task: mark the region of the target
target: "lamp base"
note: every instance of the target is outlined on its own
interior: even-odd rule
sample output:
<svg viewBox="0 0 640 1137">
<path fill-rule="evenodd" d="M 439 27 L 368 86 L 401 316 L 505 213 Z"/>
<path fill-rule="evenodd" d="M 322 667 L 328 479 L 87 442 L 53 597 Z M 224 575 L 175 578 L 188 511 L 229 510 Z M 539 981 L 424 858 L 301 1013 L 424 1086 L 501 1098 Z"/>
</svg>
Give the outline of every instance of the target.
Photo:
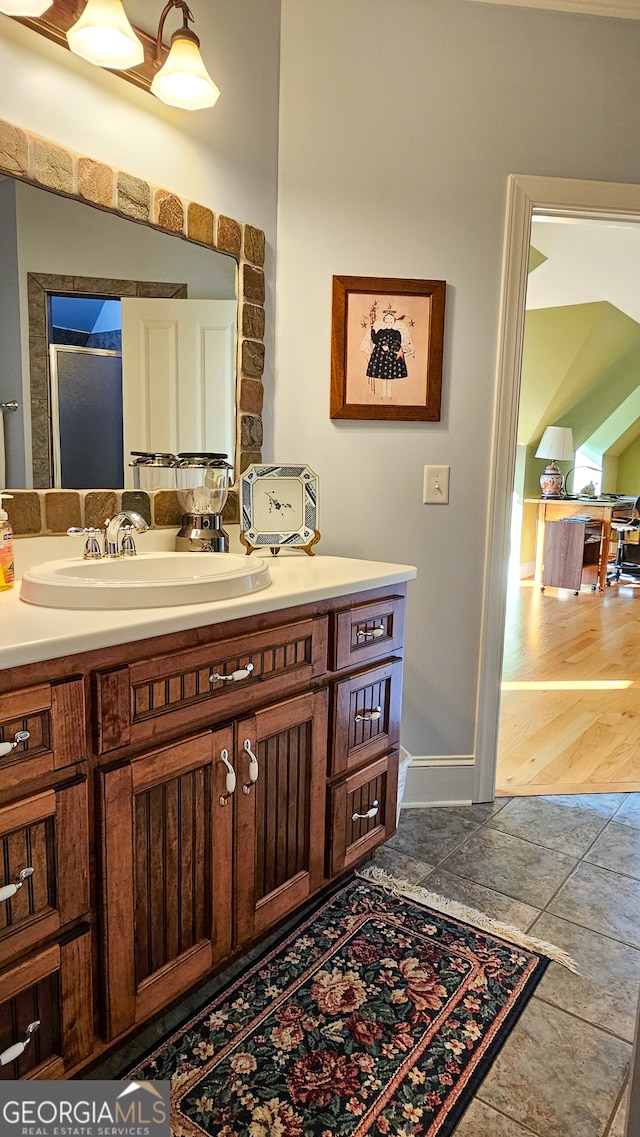
<svg viewBox="0 0 640 1137">
<path fill-rule="evenodd" d="M 552 498 L 561 497 L 564 483 L 564 476 L 555 463 L 550 463 L 540 477 L 541 496 L 544 498 Z"/>
</svg>

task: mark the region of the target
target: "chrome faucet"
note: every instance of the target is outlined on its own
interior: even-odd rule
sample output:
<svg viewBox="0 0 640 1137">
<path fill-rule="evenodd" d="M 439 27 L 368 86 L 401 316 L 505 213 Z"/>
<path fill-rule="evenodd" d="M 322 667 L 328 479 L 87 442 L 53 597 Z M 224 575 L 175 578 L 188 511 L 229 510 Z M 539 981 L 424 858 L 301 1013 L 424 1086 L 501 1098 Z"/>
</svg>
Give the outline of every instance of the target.
<svg viewBox="0 0 640 1137">
<path fill-rule="evenodd" d="M 149 525 L 143 517 L 134 510 L 120 512 L 112 518 L 105 521 L 103 550 L 101 551 L 97 538 L 103 531 L 94 527 L 82 528 L 71 527 L 66 531 L 70 535 L 84 535 L 88 538 L 85 546 L 84 559 L 96 559 L 104 557 L 136 556 L 136 549 L 132 531 L 143 532 L 149 529 Z"/>
<path fill-rule="evenodd" d="M 149 524 L 136 510 L 118 512 L 113 519 L 108 519 L 105 523 L 105 532 L 103 556 L 108 557 L 130 556 L 137 554 L 134 540 L 131 530 L 141 533 L 149 529 Z M 118 540 L 122 532 L 122 541 Z"/>
</svg>

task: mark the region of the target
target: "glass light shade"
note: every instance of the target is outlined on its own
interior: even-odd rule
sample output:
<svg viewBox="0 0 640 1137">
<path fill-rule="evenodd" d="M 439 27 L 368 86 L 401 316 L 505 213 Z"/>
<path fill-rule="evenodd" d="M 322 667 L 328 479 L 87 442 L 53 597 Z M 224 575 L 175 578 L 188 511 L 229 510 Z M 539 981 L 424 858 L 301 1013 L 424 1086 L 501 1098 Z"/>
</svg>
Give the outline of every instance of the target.
<svg viewBox="0 0 640 1137">
<path fill-rule="evenodd" d="M 212 107 L 218 99 L 220 92 L 206 70 L 195 38 L 183 36 L 178 30 L 172 37 L 170 51 L 164 64 L 152 81 L 151 92 L 166 104 L 183 109 L 192 110 Z"/>
<path fill-rule="evenodd" d="M 87 0 L 86 6 L 79 19 L 67 33 L 69 47 L 76 54 L 96 65 L 116 70 L 125 70 L 144 62 L 144 49 L 128 20 L 120 0 Z"/>
<path fill-rule="evenodd" d="M 48 9 L 52 6 L 53 0 L 0 0 L 0 12 L 13 16 L 22 17 L 39 17 Z"/>
</svg>

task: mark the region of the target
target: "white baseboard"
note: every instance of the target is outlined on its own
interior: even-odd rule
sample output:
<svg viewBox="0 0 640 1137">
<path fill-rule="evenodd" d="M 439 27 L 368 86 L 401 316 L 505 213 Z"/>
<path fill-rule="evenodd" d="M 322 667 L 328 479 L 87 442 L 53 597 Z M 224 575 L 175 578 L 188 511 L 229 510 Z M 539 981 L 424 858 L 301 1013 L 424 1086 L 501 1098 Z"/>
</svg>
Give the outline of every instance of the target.
<svg viewBox="0 0 640 1137">
<path fill-rule="evenodd" d="M 471 756 L 461 756 L 457 758 L 414 758 L 407 771 L 406 785 L 403 802 L 403 808 L 418 808 L 442 805 L 469 804 L 473 799 L 474 775 L 474 762 Z"/>
</svg>

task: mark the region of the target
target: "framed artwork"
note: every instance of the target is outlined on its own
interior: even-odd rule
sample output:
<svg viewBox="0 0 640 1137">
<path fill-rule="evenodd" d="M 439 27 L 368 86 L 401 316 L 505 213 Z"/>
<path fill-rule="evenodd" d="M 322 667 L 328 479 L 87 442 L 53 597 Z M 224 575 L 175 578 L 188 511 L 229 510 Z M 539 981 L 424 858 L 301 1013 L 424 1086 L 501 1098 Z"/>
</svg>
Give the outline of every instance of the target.
<svg viewBox="0 0 640 1137">
<path fill-rule="evenodd" d="M 440 421 L 446 282 L 429 280 L 333 276 L 331 387 L 331 419 L 346 419 L 412 421 Z"/>
<path fill-rule="evenodd" d="M 269 548 L 275 556 L 281 547 L 299 548 L 313 557 L 312 546 L 320 540 L 320 534 L 317 528 L 318 508 L 318 477 L 305 465 L 293 465 L 253 464 L 240 476 L 241 541 L 249 555 L 255 548 Z"/>
</svg>

